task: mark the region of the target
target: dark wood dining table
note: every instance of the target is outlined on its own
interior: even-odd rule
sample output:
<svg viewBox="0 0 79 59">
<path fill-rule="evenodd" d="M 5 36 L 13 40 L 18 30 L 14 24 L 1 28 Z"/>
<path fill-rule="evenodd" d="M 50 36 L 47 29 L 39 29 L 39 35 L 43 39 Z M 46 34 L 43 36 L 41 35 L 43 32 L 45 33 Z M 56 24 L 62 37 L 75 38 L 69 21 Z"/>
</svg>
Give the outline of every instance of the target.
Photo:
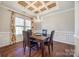
<svg viewBox="0 0 79 59">
<path fill-rule="evenodd" d="M 46 36 L 40 35 L 32 34 L 32 36 L 30 37 L 35 38 L 36 41 L 39 42 L 40 42 L 40 46 L 42 54 L 42 58 L 44 55 L 44 40 L 48 38 L 50 36 Z"/>
</svg>

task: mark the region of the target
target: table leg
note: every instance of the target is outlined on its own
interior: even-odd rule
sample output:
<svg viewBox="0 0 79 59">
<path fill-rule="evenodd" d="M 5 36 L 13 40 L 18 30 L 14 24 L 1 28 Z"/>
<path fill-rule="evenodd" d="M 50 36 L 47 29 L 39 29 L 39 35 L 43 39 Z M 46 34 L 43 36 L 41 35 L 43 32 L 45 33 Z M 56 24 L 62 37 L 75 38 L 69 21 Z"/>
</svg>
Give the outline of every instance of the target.
<svg viewBox="0 0 79 59">
<path fill-rule="evenodd" d="M 44 57 L 44 43 L 42 41 L 40 44 L 42 53 L 42 57 Z"/>
</svg>

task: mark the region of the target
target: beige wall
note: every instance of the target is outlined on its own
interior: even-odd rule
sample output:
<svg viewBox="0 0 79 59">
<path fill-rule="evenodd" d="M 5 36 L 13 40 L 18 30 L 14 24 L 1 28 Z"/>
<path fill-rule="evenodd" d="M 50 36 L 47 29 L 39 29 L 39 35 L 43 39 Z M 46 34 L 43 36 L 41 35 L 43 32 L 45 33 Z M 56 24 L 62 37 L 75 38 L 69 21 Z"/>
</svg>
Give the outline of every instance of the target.
<svg viewBox="0 0 79 59">
<path fill-rule="evenodd" d="M 0 9 L 0 15 L 1 13 L 0 17 L 1 15 L 0 20 L 0 32 L 9 32 L 10 30 L 9 26 L 10 28 L 10 21 L 11 15 L 10 17 L 11 13 L 12 12 L 7 11 L 9 10 L 3 9 L 1 6 Z M 7 25 L 7 26 L 6 27 L 6 25 Z"/>
<path fill-rule="evenodd" d="M 61 11 L 57 13 L 57 12 L 53 14 L 54 13 L 50 13 L 49 15 L 44 16 L 40 19 L 42 19 L 42 27 L 43 29 L 47 29 L 49 34 L 51 34 L 49 33 L 53 30 L 57 31 L 55 32 L 55 36 L 54 40 L 66 43 L 73 44 L 74 44 L 74 40 L 73 36 L 74 32 L 74 9 L 72 8 L 73 9 L 64 10 L 66 11 Z"/>
<path fill-rule="evenodd" d="M 61 12 L 57 14 L 53 14 L 46 16 L 43 17 L 43 22 L 42 20 L 43 28 L 46 28 L 50 31 L 48 32 L 49 34 L 51 30 L 61 31 L 65 31 L 74 32 L 74 10 L 73 9 L 65 12 Z"/>
<path fill-rule="evenodd" d="M 9 45 L 11 43 L 10 36 L 10 17 L 11 13 L 7 10 L 1 7 L 0 8 L 0 48 L 2 46 Z"/>
</svg>

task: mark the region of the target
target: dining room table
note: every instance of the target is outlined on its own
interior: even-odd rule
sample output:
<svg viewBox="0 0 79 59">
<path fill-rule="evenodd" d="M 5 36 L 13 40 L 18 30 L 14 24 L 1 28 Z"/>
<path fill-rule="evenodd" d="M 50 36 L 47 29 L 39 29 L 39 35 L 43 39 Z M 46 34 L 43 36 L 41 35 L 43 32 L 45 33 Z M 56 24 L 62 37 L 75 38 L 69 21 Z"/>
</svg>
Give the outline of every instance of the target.
<svg viewBox="0 0 79 59">
<path fill-rule="evenodd" d="M 31 36 L 33 39 L 34 37 L 36 41 L 40 43 L 41 53 L 42 53 L 42 57 L 44 57 L 44 40 L 50 37 L 48 36 L 50 35 L 44 36 L 41 34 L 32 34 Z"/>
</svg>

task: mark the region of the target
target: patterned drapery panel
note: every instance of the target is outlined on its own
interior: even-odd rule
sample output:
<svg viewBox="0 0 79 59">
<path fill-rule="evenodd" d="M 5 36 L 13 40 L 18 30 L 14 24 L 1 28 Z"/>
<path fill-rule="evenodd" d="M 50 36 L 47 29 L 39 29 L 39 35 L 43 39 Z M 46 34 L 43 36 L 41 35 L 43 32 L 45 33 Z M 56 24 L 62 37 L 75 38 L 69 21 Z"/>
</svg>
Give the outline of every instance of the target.
<svg viewBox="0 0 79 59">
<path fill-rule="evenodd" d="M 35 22 L 35 20 L 34 16 L 32 19 L 31 17 L 32 27 L 32 33 L 34 33 L 35 27 L 34 28 L 35 24 L 34 20 Z"/>
<path fill-rule="evenodd" d="M 15 32 L 16 34 L 15 23 L 15 14 L 12 10 L 11 17 L 11 21 L 10 25 L 11 33 L 11 41 L 13 44 L 16 43 L 16 36 Z"/>
</svg>

